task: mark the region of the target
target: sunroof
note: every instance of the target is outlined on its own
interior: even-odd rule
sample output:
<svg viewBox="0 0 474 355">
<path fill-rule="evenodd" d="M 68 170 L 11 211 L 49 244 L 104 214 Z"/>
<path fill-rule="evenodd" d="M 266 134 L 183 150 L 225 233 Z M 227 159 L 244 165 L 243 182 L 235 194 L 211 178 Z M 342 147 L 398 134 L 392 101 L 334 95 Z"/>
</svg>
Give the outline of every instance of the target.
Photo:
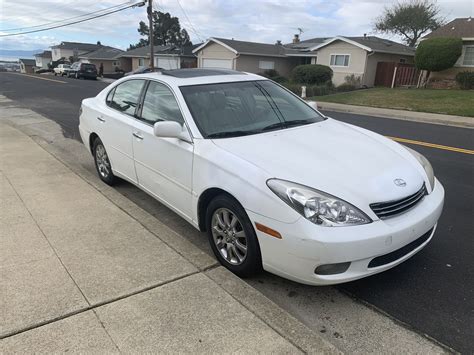
<svg viewBox="0 0 474 355">
<path fill-rule="evenodd" d="M 190 78 L 206 76 L 229 75 L 245 75 L 245 73 L 233 70 L 225 69 L 216 69 L 196 68 L 191 69 L 185 69 L 163 70 L 162 73 L 163 75 L 167 75 L 179 78 Z"/>
</svg>

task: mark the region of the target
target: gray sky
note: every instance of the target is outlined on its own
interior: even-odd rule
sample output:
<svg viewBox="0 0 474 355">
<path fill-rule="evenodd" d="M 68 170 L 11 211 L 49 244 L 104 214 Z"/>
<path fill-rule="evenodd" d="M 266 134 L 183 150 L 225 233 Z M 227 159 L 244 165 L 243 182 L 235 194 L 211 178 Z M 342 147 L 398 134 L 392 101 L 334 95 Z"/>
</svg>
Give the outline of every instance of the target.
<svg viewBox="0 0 474 355">
<path fill-rule="evenodd" d="M 320 0 L 237 0 L 154 0 L 155 8 L 179 17 L 182 27 L 187 29 L 194 44 L 211 36 L 272 43 L 279 39 L 286 43 L 290 41 L 298 27 L 303 28 L 302 39 L 321 36 L 376 34 L 371 29 L 375 18 L 380 15 L 385 5 L 389 6 L 395 2 L 391 0 L 336 0 L 332 1 Z M 137 43 L 140 37 L 136 29 L 140 20 L 147 20 L 145 7 L 127 10 L 105 17 L 69 27 L 33 34 L 0 38 L 0 48 L 5 49 L 40 49 L 64 41 L 96 42 L 124 49 L 131 43 Z M 0 30 L 25 26 L 32 26 L 68 18 L 120 4 L 127 0 L 106 1 L 88 0 L 43 0 L 39 1 L 23 0 L 0 0 Z M 474 12 L 474 0 L 438 0 L 443 15 L 448 19 L 473 16 Z M 179 4 L 184 8 L 189 20 L 185 16 Z M 392 37 L 395 41 L 400 39 Z"/>
</svg>

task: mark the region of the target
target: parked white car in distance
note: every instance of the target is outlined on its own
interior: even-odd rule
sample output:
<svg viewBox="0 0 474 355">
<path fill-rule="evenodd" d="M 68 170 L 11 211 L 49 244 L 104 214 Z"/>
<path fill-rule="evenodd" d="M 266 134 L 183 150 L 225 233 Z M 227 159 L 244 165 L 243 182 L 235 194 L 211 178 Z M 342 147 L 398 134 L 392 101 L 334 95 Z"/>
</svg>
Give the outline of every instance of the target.
<svg viewBox="0 0 474 355">
<path fill-rule="evenodd" d="M 55 68 L 54 69 L 54 74 L 55 76 L 60 75 L 62 76 L 67 75 L 68 69 L 69 71 L 70 65 L 68 64 L 60 64 Z"/>
<path fill-rule="evenodd" d="M 427 245 L 433 236 L 444 203 L 444 188 L 435 177 L 430 164 L 421 154 L 373 132 L 326 117 L 298 97 L 272 81 L 257 75 L 227 70 L 197 69 L 181 69 L 130 76 L 114 82 L 95 97 L 83 100 L 79 128 L 83 142 L 94 158 L 98 174 L 105 183 L 113 184 L 118 176 L 136 185 L 176 212 L 199 230 L 206 231 L 215 257 L 226 267 L 240 276 L 250 276 L 263 269 L 294 281 L 314 285 L 334 284 L 353 280 L 384 271 L 408 259 Z"/>
</svg>

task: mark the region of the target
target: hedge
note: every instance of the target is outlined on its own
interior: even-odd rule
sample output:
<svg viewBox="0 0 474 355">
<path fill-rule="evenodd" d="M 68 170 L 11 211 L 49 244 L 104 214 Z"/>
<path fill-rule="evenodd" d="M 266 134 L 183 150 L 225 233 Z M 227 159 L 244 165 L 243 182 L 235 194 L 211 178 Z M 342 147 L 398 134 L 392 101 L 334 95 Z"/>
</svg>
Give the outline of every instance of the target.
<svg viewBox="0 0 474 355">
<path fill-rule="evenodd" d="M 455 78 L 457 82 L 461 88 L 467 90 L 474 89 L 474 72 L 465 71 L 457 73 L 456 78 Z"/>
<path fill-rule="evenodd" d="M 331 80 L 333 75 L 332 69 L 327 66 L 316 64 L 308 64 L 306 65 L 300 65 L 295 67 L 292 71 L 292 80 L 295 82 L 305 84 L 323 84 Z"/>
<path fill-rule="evenodd" d="M 322 85 L 305 85 L 306 87 L 306 97 L 319 96 L 321 96 L 330 94 L 334 93 L 334 87 L 331 85 L 326 84 Z M 301 96 L 302 92 L 302 84 L 288 83 L 284 83 L 283 86 L 294 93 L 299 96 Z"/>
<path fill-rule="evenodd" d="M 423 40 L 418 46 L 415 53 L 415 64 L 418 69 L 438 72 L 453 67 L 460 56 L 462 52 L 462 40 L 459 38 L 433 38 L 431 39 Z"/>
</svg>

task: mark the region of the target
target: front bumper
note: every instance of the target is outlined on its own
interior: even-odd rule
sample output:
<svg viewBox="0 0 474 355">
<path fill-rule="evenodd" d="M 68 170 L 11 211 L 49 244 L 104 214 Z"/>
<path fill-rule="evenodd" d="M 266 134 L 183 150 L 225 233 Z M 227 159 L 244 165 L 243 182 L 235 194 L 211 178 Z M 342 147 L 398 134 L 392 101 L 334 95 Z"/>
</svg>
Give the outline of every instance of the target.
<svg viewBox="0 0 474 355">
<path fill-rule="evenodd" d="M 351 281 L 384 271 L 393 267 L 408 259 L 427 245 L 432 238 L 444 205 L 444 189 L 440 182 L 436 180 L 434 190 L 412 209 L 398 216 L 383 220 L 377 220 L 369 224 L 350 227 L 323 227 L 317 226 L 303 218 L 291 224 L 285 223 L 248 211 L 248 215 L 253 223 L 257 222 L 265 225 L 277 231 L 282 235 L 282 239 L 275 238 L 256 230 L 261 250 L 264 270 L 298 282 L 313 285 L 325 285 L 341 283 Z M 351 262 L 346 271 L 337 274 L 327 275 L 316 274 L 315 270 L 319 265 Z M 368 264 L 374 259 L 389 253 L 391 257 L 379 258 L 377 263 Z M 423 242 L 414 242 L 425 234 Z M 416 247 L 409 248 L 408 244 L 413 242 Z"/>
</svg>

